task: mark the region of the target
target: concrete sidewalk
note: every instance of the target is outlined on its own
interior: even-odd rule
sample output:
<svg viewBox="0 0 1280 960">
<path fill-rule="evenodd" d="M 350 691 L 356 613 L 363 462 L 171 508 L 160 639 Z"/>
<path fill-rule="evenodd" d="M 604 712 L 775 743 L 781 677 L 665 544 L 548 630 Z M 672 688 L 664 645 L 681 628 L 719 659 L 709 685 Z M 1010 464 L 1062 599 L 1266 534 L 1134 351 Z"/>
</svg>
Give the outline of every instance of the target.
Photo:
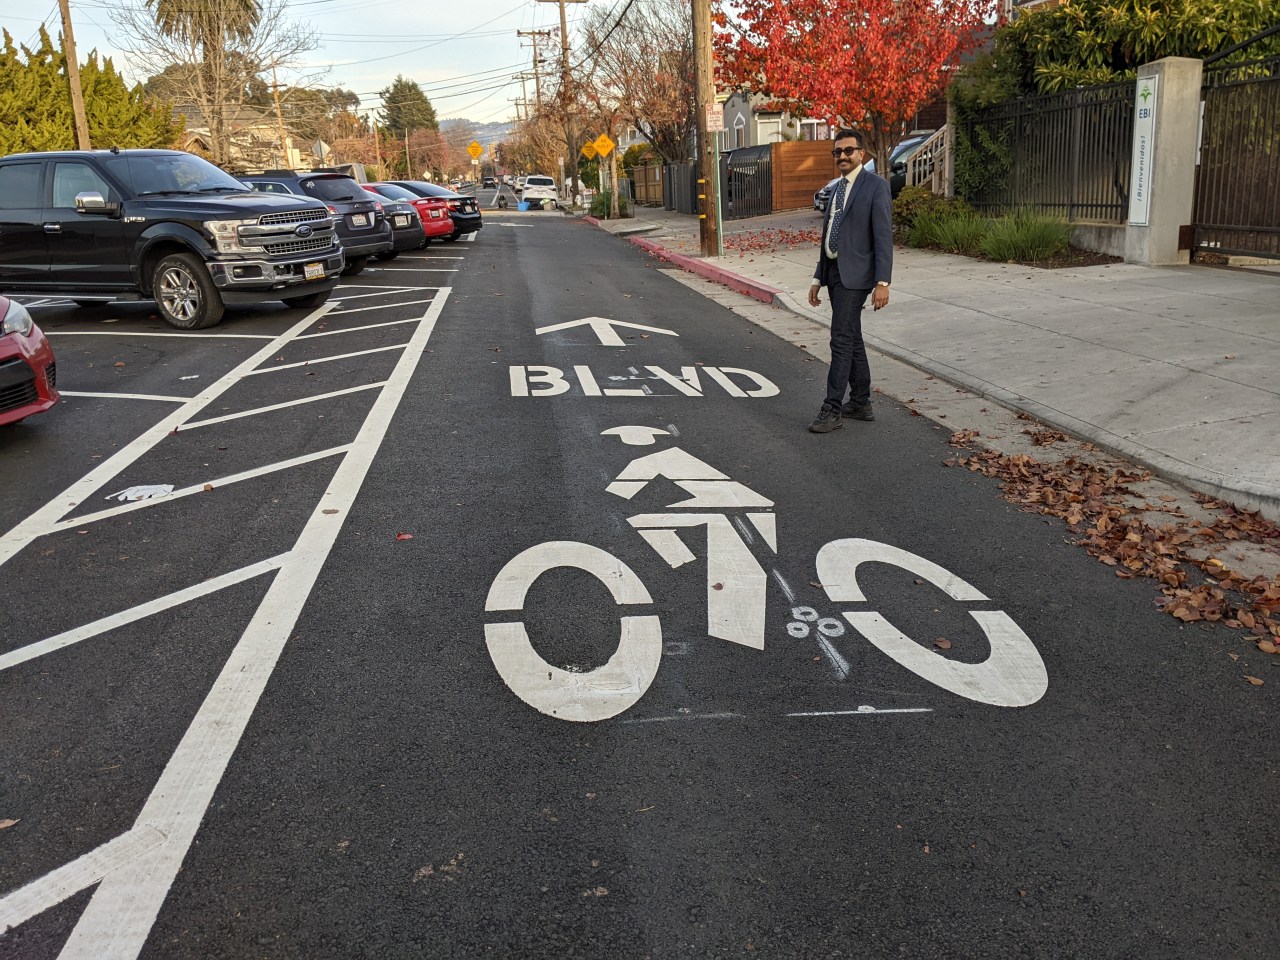
<svg viewBox="0 0 1280 960">
<path fill-rule="evenodd" d="M 1280 517 L 1280 276 L 1200 266 L 1156 268 L 1122 264 L 1053 271 L 991 262 L 897 247 L 890 307 L 864 314 L 864 335 L 869 346 L 1103 447 L 1162 476 L 1275 518 Z M 641 207 L 633 219 L 597 222 L 601 228 L 625 237 L 681 267 L 787 309 L 825 327 L 830 319 L 826 300 L 816 311 L 807 305 L 806 295 L 817 257 L 816 246 L 807 244 L 705 259 L 698 255 L 697 218 Z M 726 233 L 769 238 L 773 229 L 819 230 L 818 213 L 798 212 L 726 224 Z"/>
</svg>

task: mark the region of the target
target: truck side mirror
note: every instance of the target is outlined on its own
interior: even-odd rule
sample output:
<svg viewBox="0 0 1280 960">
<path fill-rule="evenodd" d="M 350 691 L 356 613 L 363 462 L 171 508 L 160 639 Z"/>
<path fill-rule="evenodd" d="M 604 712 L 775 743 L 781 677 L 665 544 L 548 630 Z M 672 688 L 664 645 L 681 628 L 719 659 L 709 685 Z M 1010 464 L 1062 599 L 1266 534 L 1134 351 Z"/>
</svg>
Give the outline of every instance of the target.
<svg viewBox="0 0 1280 960">
<path fill-rule="evenodd" d="M 101 193 L 94 191 L 79 192 L 75 197 L 75 206 L 78 213 L 110 216 L 114 216 L 119 213 L 120 207 L 119 203 L 110 203 L 105 200 Z"/>
</svg>

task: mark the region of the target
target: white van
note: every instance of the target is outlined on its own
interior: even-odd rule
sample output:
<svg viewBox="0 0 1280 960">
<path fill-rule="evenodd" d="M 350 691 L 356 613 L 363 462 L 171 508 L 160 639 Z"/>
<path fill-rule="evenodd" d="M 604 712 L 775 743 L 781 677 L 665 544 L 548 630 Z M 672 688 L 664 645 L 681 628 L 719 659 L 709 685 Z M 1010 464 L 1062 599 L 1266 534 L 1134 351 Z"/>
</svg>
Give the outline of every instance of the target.
<svg viewBox="0 0 1280 960">
<path fill-rule="evenodd" d="M 534 204 L 538 204 L 545 200 L 550 200 L 558 207 L 558 190 L 554 180 L 551 176 L 537 175 L 531 175 L 526 178 L 521 196 L 521 200 Z"/>
</svg>

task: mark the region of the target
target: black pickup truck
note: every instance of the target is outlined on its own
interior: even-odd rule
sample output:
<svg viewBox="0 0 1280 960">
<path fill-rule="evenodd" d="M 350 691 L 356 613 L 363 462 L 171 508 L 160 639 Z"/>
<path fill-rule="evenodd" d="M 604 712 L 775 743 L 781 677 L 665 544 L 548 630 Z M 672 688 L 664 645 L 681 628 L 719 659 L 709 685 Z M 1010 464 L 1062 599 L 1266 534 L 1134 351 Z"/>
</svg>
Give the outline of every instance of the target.
<svg viewBox="0 0 1280 960">
<path fill-rule="evenodd" d="M 326 204 L 309 198 L 257 193 L 200 157 L 174 150 L 112 150 L 17 154 L 0 158 L 0 293 L 65 296 L 84 306 L 115 300 L 154 300 L 167 323 L 184 330 L 213 326 L 223 317 L 224 305 L 281 301 L 292 307 L 314 308 L 327 300 L 344 267 L 344 254 Z"/>
</svg>

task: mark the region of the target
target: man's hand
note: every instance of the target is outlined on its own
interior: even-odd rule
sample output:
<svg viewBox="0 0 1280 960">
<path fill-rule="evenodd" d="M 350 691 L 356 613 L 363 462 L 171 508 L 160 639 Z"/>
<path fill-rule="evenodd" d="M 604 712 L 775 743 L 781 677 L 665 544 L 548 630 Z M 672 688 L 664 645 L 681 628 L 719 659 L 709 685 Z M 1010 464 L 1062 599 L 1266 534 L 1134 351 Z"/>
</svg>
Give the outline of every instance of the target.
<svg viewBox="0 0 1280 960">
<path fill-rule="evenodd" d="M 810 285 L 808 293 L 808 301 L 811 306 L 816 307 L 820 305 L 819 293 L 820 289 L 820 285 L 816 281 Z"/>
<path fill-rule="evenodd" d="M 878 285 L 873 289 L 872 296 L 872 300 L 873 310 L 878 310 L 888 305 L 889 301 L 889 286 Z"/>
</svg>

